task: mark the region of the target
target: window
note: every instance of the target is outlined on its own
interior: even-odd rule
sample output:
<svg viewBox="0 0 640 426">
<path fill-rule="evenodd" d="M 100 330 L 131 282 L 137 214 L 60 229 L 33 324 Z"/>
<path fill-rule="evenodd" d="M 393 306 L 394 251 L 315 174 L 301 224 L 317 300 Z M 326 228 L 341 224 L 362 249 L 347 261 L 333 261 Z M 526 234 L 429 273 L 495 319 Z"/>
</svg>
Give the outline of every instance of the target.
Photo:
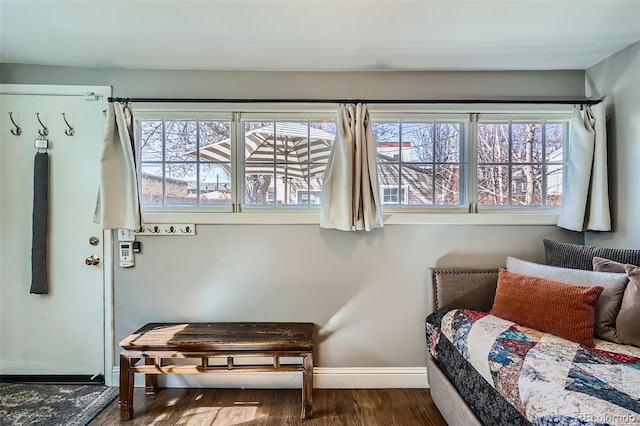
<svg viewBox="0 0 640 426">
<path fill-rule="evenodd" d="M 141 144 L 140 179 L 144 213 L 209 212 L 283 212 L 318 211 L 322 198 L 322 182 L 336 133 L 335 115 L 332 109 L 307 112 L 251 112 L 161 111 L 145 110 L 136 114 L 136 136 Z M 532 113 L 493 112 L 480 114 L 401 112 L 377 112 L 370 108 L 376 144 L 380 198 L 384 210 L 393 213 L 439 211 L 469 212 L 469 203 L 475 203 L 480 211 L 521 212 L 525 209 L 553 209 L 562 205 L 566 148 L 569 138 L 570 112 Z"/>
<path fill-rule="evenodd" d="M 568 132 L 568 121 L 534 120 L 519 121 L 513 120 L 479 120 L 477 128 L 477 202 L 479 207 L 553 207 L 562 205 L 563 171 L 565 163 L 563 154 Z"/>
<path fill-rule="evenodd" d="M 280 207 L 299 208 L 317 207 L 320 203 L 320 197 L 324 173 L 335 137 L 336 127 L 333 118 L 325 119 L 287 119 L 259 120 L 247 119 L 242 121 L 242 136 L 241 140 L 242 152 L 241 167 L 243 178 L 243 184 L 241 194 L 242 206 L 249 207 L 276 208 Z"/>
<path fill-rule="evenodd" d="M 230 156 L 207 150 L 213 146 L 230 146 L 231 120 L 197 119 L 138 119 L 136 124 L 141 150 L 140 185 L 142 207 L 162 207 L 179 206 L 184 207 L 231 206 L 232 177 L 232 165 Z"/>
<path fill-rule="evenodd" d="M 377 120 L 371 125 L 377 141 L 378 176 L 380 187 L 384 188 L 383 197 L 383 205 L 401 207 L 459 207 L 467 200 L 464 191 L 464 177 L 466 166 L 463 160 L 465 133 L 465 123 L 461 121 L 430 119 L 403 119 L 394 121 Z"/>
</svg>

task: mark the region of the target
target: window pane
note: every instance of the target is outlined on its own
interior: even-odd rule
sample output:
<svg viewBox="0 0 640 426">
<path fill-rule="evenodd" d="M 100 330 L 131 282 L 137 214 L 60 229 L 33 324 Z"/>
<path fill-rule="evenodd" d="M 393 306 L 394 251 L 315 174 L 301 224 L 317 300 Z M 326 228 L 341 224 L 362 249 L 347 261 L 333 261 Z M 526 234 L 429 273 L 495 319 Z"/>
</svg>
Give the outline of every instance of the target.
<svg viewBox="0 0 640 426">
<path fill-rule="evenodd" d="M 140 120 L 138 121 L 140 128 L 140 133 L 141 161 L 162 161 L 163 141 L 163 120 Z"/>
<path fill-rule="evenodd" d="M 243 199 L 244 204 L 261 205 L 274 205 L 276 199 L 279 195 L 274 182 L 273 173 L 253 173 L 245 171 L 245 181 Z"/>
<path fill-rule="evenodd" d="M 198 195 L 200 205 L 212 205 L 231 204 L 231 177 L 230 173 L 231 167 L 231 163 L 209 163 L 207 164 L 200 164 L 200 169 Z"/>
<path fill-rule="evenodd" d="M 438 163 L 460 163 L 460 145 L 461 131 L 460 133 L 461 123 L 436 123 L 435 148 L 435 161 Z"/>
<path fill-rule="evenodd" d="M 539 122 L 531 122 L 529 123 L 513 123 L 512 126 L 512 162 L 517 163 L 538 163 L 542 161 L 542 124 Z"/>
<path fill-rule="evenodd" d="M 477 170 L 478 192 L 478 205 L 493 206 L 505 206 L 509 205 L 509 167 L 498 165 L 479 165 Z"/>
<path fill-rule="evenodd" d="M 542 166 L 527 165 L 525 166 L 513 166 L 512 171 L 512 206 L 538 206 L 542 205 Z"/>
<path fill-rule="evenodd" d="M 200 152 L 200 161 L 214 161 L 231 162 L 230 142 L 231 126 L 229 120 L 203 120 L 199 122 Z"/>
<path fill-rule="evenodd" d="M 441 206 L 452 206 L 460 204 L 460 167 L 457 165 L 436 165 L 435 185 L 436 193 L 436 197 L 435 204 Z"/>
<path fill-rule="evenodd" d="M 307 179 L 292 178 L 292 177 L 287 178 L 283 175 L 277 174 L 276 184 L 277 188 L 276 195 L 277 193 L 276 205 L 289 206 L 301 206 L 308 207 L 308 197 L 302 196 L 298 197 L 298 192 L 305 193 L 309 192 L 308 191 Z M 299 198 L 301 202 L 298 202 Z"/>
<path fill-rule="evenodd" d="M 403 162 L 423 162 L 421 163 L 433 162 L 433 123 L 418 123 L 402 122 L 402 148 L 401 157 Z"/>
<path fill-rule="evenodd" d="M 244 160 L 247 162 L 275 162 L 275 153 L 273 141 L 274 139 L 274 131 L 275 121 L 247 121 L 244 125 Z"/>
<path fill-rule="evenodd" d="M 563 148 L 565 140 L 565 123 L 551 123 L 547 122 L 545 131 L 546 147 L 545 145 L 546 153 L 546 162 L 552 162 L 559 163 L 563 162 Z"/>
<path fill-rule="evenodd" d="M 165 165 L 165 203 L 173 205 L 195 205 L 197 201 L 196 172 L 196 164 L 190 163 L 174 163 Z"/>
<path fill-rule="evenodd" d="M 433 169 L 433 165 L 417 164 L 403 164 L 402 169 L 401 183 L 403 189 L 407 190 L 406 204 L 412 206 L 429 206 L 433 205 L 432 173 Z"/>
<path fill-rule="evenodd" d="M 154 164 L 150 165 L 144 163 L 141 168 L 141 204 L 146 205 L 163 205 L 163 179 L 162 166 Z"/>
<path fill-rule="evenodd" d="M 372 122 L 372 129 L 377 141 L 380 142 L 397 142 L 399 139 L 399 132 L 400 122 Z"/>
<path fill-rule="evenodd" d="M 563 181 L 563 165 L 551 165 L 545 167 L 546 183 L 546 197 L 545 204 L 551 206 L 557 206 L 562 205 L 563 199 L 562 185 Z"/>
<path fill-rule="evenodd" d="M 165 151 L 165 161 L 196 161 L 197 137 L 197 122 L 194 120 L 165 120 L 165 127 L 166 140 Z"/>
<path fill-rule="evenodd" d="M 309 128 L 307 122 L 284 122 L 278 121 L 275 125 L 275 134 L 276 162 L 281 163 L 294 163 L 307 162 L 309 146 Z M 273 133 L 267 135 L 265 132 L 265 136 L 269 144 L 274 144 Z"/>
<path fill-rule="evenodd" d="M 376 138 L 378 159 L 387 162 L 399 162 L 400 158 L 400 138 L 399 136 L 400 122 L 375 122 L 371 124 L 373 132 Z"/>
<path fill-rule="evenodd" d="M 309 155 L 309 162 L 314 164 L 310 164 L 310 178 L 323 174 L 326 167 L 335 138 L 336 132 L 336 126 L 334 121 L 327 120 L 325 121 L 314 121 L 310 122 L 310 127 L 311 139 Z"/>
<path fill-rule="evenodd" d="M 477 138 L 478 148 L 478 163 L 507 163 L 509 160 L 509 127 L 508 123 L 478 123 Z"/>
</svg>

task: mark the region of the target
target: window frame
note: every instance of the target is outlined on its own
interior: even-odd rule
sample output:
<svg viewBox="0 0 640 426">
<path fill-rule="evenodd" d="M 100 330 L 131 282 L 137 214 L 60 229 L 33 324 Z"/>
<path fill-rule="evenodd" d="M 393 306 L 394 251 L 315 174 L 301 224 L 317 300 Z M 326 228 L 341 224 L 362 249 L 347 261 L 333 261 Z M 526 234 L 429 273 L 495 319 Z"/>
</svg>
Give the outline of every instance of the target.
<svg viewBox="0 0 640 426">
<path fill-rule="evenodd" d="M 470 131 L 469 120 L 469 113 L 434 111 L 429 110 L 421 111 L 412 111 L 404 113 L 400 113 L 394 110 L 389 111 L 373 109 L 370 113 L 371 122 L 391 122 L 398 121 L 414 123 L 425 122 L 425 123 L 452 122 L 460 122 L 462 132 L 466 138 L 461 139 L 460 154 L 460 163 L 449 163 L 459 165 L 462 173 L 470 173 L 469 159 L 469 148 L 466 144 L 470 143 L 468 135 Z M 436 213 L 469 213 L 468 205 L 470 197 L 468 179 L 460 183 L 461 186 L 459 196 L 461 200 L 461 204 L 457 206 L 445 205 L 403 205 L 393 206 L 388 204 L 382 205 L 382 209 L 383 213 L 396 213 L 400 214 L 407 213 L 417 214 L 422 213 L 431 214 Z M 435 166 L 448 163 L 436 163 L 435 158 L 431 163 L 409 162 L 401 162 L 397 164 L 425 164 L 434 166 L 432 181 L 434 183 L 435 175 Z"/>
<path fill-rule="evenodd" d="M 494 104 L 449 104 L 434 105 L 412 104 L 369 104 L 371 119 L 409 119 L 427 116 L 441 120 L 457 116 L 466 119 L 466 140 L 462 142 L 468 175 L 466 184 L 468 205 L 457 208 L 434 206 L 399 206 L 383 209 L 385 224 L 496 225 L 556 225 L 560 208 L 521 207 L 515 208 L 477 208 L 473 200 L 477 200 L 477 131 L 476 126 L 480 115 L 485 119 L 492 114 L 515 121 L 520 118 L 529 119 L 537 116 L 549 121 L 554 121 L 556 117 L 571 122 L 572 105 L 526 105 Z M 144 206 L 142 212 L 144 220 L 149 223 L 160 223 L 181 222 L 203 224 L 319 224 L 320 207 L 290 207 L 241 209 L 238 198 L 240 194 L 238 183 L 242 180 L 237 140 L 242 133 L 242 117 L 273 119 L 279 117 L 292 120 L 298 117 L 304 119 L 336 117 L 336 104 L 306 104 L 302 103 L 282 104 L 239 103 L 219 104 L 136 103 L 133 109 L 134 126 L 137 118 L 158 119 L 176 119 L 193 118 L 214 120 L 231 116 L 232 209 L 216 207 L 158 207 Z M 563 163 L 566 168 L 567 146 L 563 151 Z M 569 124 L 566 145 L 570 140 L 571 127 Z M 563 188 L 565 184 L 566 173 L 563 173 Z"/>
<path fill-rule="evenodd" d="M 473 167 L 474 173 L 470 173 L 473 184 L 469 186 L 474 191 L 471 199 L 470 208 L 474 213 L 485 214 L 525 214 L 551 215 L 559 216 L 562 206 L 549 206 L 545 207 L 523 206 L 514 207 L 512 206 L 481 206 L 477 204 L 478 196 L 477 172 L 478 168 L 477 137 L 477 126 L 480 121 L 498 122 L 503 121 L 519 122 L 536 121 L 567 122 L 566 131 L 567 131 L 565 145 L 563 148 L 563 158 L 562 162 L 563 170 L 563 178 L 562 180 L 563 188 L 566 188 L 566 167 L 568 158 L 569 144 L 571 137 L 571 110 L 563 112 L 554 111 L 552 112 L 542 112 L 536 111 L 529 113 L 520 111 L 516 113 L 506 112 L 498 112 L 480 113 L 474 114 L 472 121 L 473 129 L 470 135 L 473 139 L 471 146 L 471 151 L 469 155 L 470 167 Z M 510 160 L 506 165 L 510 166 L 514 164 L 518 165 L 520 163 L 514 163 Z"/>
<path fill-rule="evenodd" d="M 243 134 L 245 122 L 254 121 L 289 121 L 293 122 L 300 121 L 306 121 L 323 120 L 332 119 L 335 123 L 336 117 L 335 107 L 330 113 L 324 109 L 290 112 L 283 112 L 278 110 L 273 112 L 236 112 L 236 138 L 232 144 L 237 152 L 234 163 L 236 172 L 236 190 L 234 190 L 237 208 L 234 211 L 245 213 L 251 212 L 256 213 L 282 212 L 291 213 L 316 213 L 319 215 L 320 209 L 320 205 L 297 206 L 295 205 L 277 205 L 277 202 L 273 207 L 264 205 L 251 205 L 243 203 L 244 189 L 246 182 L 244 178 L 244 165 L 242 149 L 244 148 L 241 138 Z"/>
<path fill-rule="evenodd" d="M 231 140 L 234 141 L 234 129 L 233 114 L 228 112 L 212 112 L 200 111 L 196 112 L 155 110 L 139 109 L 135 108 L 133 113 L 134 133 L 134 137 L 139 137 L 140 131 L 138 119 L 157 120 L 187 120 L 191 119 L 200 121 L 229 120 L 231 129 L 230 136 Z M 161 213 L 165 214 L 198 213 L 228 213 L 234 211 L 234 192 L 232 189 L 231 198 L 231 205 L 219 206 L 212 205 L 208 206 L 166 205 L 157 206 L 149 205 L 142 205 L 142 215 Z M 231 143 L 231 148 L 232 154 L 231 161 L 233 174 L 234 166 L 233 154 L 234 148 L 233 143 Z M 141 183 L 142 167 L 138 169 L 138 182 Z M 163 159 L 160 163 L 164 169 L 167 163 L 163 154 Z M 148 164 L 154 164 L 157 162 L 151 162 L 141 161 L 139 165 Z M 204 163 L 198 160 L 193 163 L 198 165 Z M 165 141 L 163 141 L 163 151 L 165 148 Z M 233 176 L 231 176 L 232 180 L 233 187 Z"/>
</svg>

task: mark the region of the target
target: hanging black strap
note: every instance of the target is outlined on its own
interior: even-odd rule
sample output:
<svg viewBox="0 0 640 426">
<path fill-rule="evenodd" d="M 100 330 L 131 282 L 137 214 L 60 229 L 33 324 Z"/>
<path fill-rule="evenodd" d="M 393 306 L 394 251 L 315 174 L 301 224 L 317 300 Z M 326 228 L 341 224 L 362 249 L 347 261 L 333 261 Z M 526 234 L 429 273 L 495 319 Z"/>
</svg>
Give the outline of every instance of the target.
<svg viewBox="0 0 640 426">
<path fill-rule="evenodd" d="M 48 294 L 49 291 L 47 279 L 47 245 L 48 211 L 49 167 L 48 153 L 43 153 L 36 153 L 34 164 L 34 187 L 33 210 L 32 237 L 32 279 L 30 293 L 37 294 Z"/>
</svg>

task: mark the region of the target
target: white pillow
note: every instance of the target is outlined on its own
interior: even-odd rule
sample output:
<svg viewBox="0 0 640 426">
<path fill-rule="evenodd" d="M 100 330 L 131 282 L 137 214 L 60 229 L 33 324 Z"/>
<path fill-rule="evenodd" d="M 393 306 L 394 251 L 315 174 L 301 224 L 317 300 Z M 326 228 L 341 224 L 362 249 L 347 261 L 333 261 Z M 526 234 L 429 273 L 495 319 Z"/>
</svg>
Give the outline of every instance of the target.
<svg viewBox="0 0 640 426">
<path fill-rule="evenodd" d="M 578 285 L 598 285 L 604 288 L 597 302 L 595 313 L 595 336 L 615 343 L 623 343 L 615 328 L 616 319 L 621 306 L 622 299 L 628 280 L 627 275 L 622 273 L 612 273 L 563 268 L 554 266 L 537 264 L 512 257 L 508 257 L 506 263 L 506 270 L 536 277 L 550 279 Z"/>
</svg>

